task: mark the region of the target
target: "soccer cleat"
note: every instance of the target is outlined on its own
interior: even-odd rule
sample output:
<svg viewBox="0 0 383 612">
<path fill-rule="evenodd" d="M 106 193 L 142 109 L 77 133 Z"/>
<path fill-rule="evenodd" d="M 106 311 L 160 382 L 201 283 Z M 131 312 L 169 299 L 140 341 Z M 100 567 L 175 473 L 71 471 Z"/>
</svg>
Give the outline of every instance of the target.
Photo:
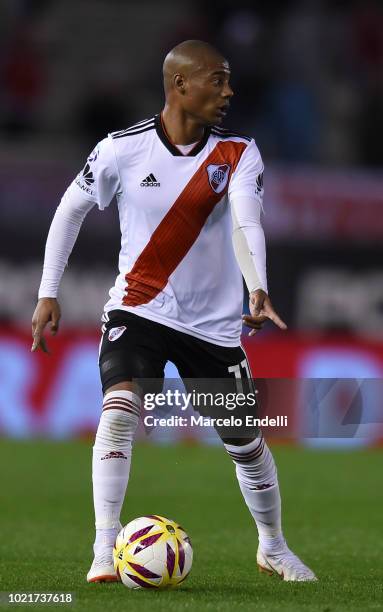
<svg viewBox="0 0 383 612">
<path fill-rule="evenodd" d="M 98 557 L 95 557 L 93 561 L 90 569 L 87 575 L 87 583 L 113 582 L 117 582 L 118 578 L 114 566 L 113 561 L 112 550 L 106 554 Z"/>
<path fill-rule="evenodd" d="M 283 552 L 273 555 L 264 553 L 260 548 L 258 548 L 257 557 L 257 562 L 259 571 L 271 575 L 276 574 L 285 581 L 316 581 L 317 578 L 313 572 L 286 546 Z"/>
<path fill-rule="evenodd" d="M 115 540 L 112 542 L 110 538 L 105 536 L 105 540 L 101 543 L 101 548 L 94 546 L 94 550 L 97 550 L 97 555 L 96 553 L 90 569 L 87 575 L 87 583 L 113 582 L 120 581 L 114 568 L 113 555 L 113 549 Z M 122 527 L 121 523 L 117 530 L 116 536 Z"/>
</svg>

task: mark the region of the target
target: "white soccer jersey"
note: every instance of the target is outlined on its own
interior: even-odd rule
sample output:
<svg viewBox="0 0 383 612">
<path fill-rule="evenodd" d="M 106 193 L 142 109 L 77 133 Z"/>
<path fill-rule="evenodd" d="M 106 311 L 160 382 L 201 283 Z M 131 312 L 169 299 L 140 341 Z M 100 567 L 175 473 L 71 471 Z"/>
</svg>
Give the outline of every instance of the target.
<svg viewBox="0 0 383 612">
<path fill-rule="evenodd" d="M 113 133 L 99 143 L 89 157 L 84 169 L 74 181 L 81 191 L 102 210 L 109 205 L 115 195 L 117 200 L 122 235 L 118 275 L 104 310 L 123 309 L 210 342 L 224 346 L 237 346 L 240 341 L 243 294 L 242 276 L 235 258 L 232 243 L 232 222 L 228 203 L 237 196 L 262 197 L 262 182 L 263 164 L 254 140 L 219 127 L 206 128 L 204 138 L 185 156 L 167 137 L 160 115 L 122 131 Z"/>
</svg>

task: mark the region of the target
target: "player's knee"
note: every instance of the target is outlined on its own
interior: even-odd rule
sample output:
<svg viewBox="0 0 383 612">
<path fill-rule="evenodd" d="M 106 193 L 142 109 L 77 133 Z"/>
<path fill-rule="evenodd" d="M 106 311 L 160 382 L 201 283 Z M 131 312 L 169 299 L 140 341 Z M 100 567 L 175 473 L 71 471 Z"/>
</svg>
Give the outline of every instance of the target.
<svg viewBox="0 0 383 612">
<path fill-rule="evenodd" d="M 222 441 L 225 445 L 238 446 L 243 446 L 249 444 L 255 440 L 256 436 L 251 437 L 247 438 L 240 438 L 224 437 L 220 436 Z"/>
<path fill-rule="evenodd" d="M 107 354 L 99 363 L 101 377 L 105 394 L 111 392 L 122 390 L 140 394 L 142 396 L 148 392 L 158 393 L 162 390 L 163 382 L 163 371 L 157 370 L 150 361 L 137 354 L 133 353 L 130 355 L 120 351 Z"/>
<path fill-rule="evenodd" d="M 105 395 L 114 391 L 129 391 L 134 393 L 138 393 L 139 391 L 136 384 L 134 382 L 130 381 L 123 381 L 118 383 L 117 383 L 109 387 L 105 390 Z"/>
<path fill-rule="evenodd" d="M 246 427 L 241 425 L 237 427 L 217 427 L 215 428 L 222 441 L 225 445 L 236 446 L 241 447 L 252 443 L 261 437 L 261 430 L 257 427 Z"/>
</svg>

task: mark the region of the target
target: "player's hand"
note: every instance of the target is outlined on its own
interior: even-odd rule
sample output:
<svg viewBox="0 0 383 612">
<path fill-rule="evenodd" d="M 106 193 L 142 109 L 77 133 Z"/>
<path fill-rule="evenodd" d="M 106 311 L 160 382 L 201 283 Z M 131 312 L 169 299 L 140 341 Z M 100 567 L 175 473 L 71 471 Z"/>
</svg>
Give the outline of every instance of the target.
<svg viewBox="0 0 383 612">
<path fill-rule="evenodd" d="M 249 307 L 250 311 L 250 315 L 243 315 L 242 319 L 245 325 L 252 328 L 249 333 L 249 337 L 255 335 L 257 331 L 261 329 L 265 321 L 269 319 L 281 329 L 286 330 L 287 326 L 278 315 L 274 309 L 270 299 L 266 292 L 261 289 L 255 291 L 250 293 Z"/>
<path fill-rule="evenodd" d="M 61 313 L 60 306 L 56 298 L 41 298 L 38 302 L 32 318 L 32 333 L 33 341 L 31 349 L 32 353 L 39 348 L 46 353 L 50 353 L 49 352 L 43 332 L 48 322 L 51 322 L 50 328 L 52 336 L 58 332 L 59 326 L 59 321 L 61 317 Z"/>
</svg>

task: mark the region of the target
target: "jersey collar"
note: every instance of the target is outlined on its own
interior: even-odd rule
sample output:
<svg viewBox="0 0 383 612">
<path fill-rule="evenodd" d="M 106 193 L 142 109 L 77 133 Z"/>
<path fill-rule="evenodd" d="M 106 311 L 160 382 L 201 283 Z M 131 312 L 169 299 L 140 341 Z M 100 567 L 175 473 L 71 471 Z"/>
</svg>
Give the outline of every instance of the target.
<svg viewBox="0 0 383 612">
<path fill-rule="evenodd" d="M 210 133 L 210 128 L 206 127 L 205 132 L 203 137 L 193 148 L 188 154 L 184 155 L 170 140 L 164 128 L 161 118 L 161 114 L 157 114 L 155 117 L 155 126 L 157 134 L 160 139 L 172 155 L 184 157 L 195 156 L 204 148 L 208 140 Z"/>
</svg>

